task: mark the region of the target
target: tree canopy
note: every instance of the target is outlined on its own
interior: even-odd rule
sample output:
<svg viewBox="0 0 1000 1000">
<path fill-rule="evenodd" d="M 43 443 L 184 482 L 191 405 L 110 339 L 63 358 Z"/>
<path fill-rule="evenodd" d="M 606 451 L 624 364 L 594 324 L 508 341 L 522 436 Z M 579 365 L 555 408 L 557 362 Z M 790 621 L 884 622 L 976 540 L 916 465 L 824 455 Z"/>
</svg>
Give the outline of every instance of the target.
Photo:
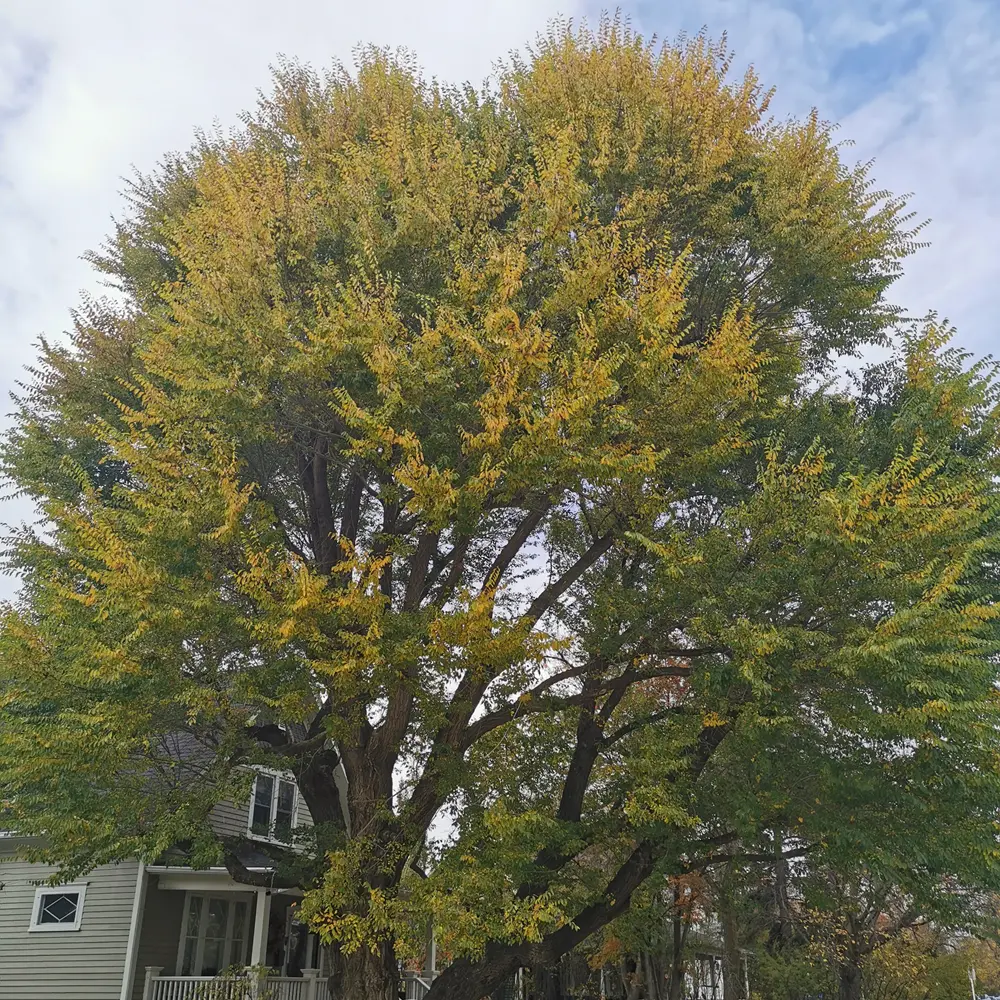
<svg viewBox="0 0 1000 1000">
<path fill-rule="evenodd" d="M 291 770 L 318 825 L 279 871 L 308 889 L 307 916 L 342 952 L 345 997 L 392 996 L 396 959 L 429 915 L 453 961 L 431 996 L 476 1000 L 520 965 L 551 962 L 622 914 L 650 875 L 687 873 L 752 846 L 778 826 L 803 846 L 924 868 L 929 888 L 946 876 L 982 882 L 996 877 L 995 595 L 997 394 L 993 368 L 958 354 L 935 324 L 906 330 L 886 294 L 917 238 L 902 201 L 872 187 L 867 167 L 848 167 L 822 119 L 775 121 L 755 75 L 730 82 L 726 50 L 701 39 L 655 48 L 613 20 L 593 34 L 556 26 L 482 91 L 425 81 L 410 59 L 373 50 L 323 76 L 289 63 L 235 135 L 207 137 L 132 186 L 132 210 L 94 260 L 118 294 L 82 305 L 69 344 L 44 343 L 2 452 L 4 474 L 39 505 L 45 522 L 12 537 L 8 562 L 24 583 L 0 625 L 0 783 L 15 827 L 45 836 L 43 851 L 73 872 L 115 858 L 184 849 L 195 864 L 221 860 L 251 883 L 237 845 L 213 833 L 209 813 L 219 798 L 246 796 L 252 765 Z M 880 343 L 892 351 L 853 388 L 836 381 L 836 359 Z M 199 751 L 183 765 L 169 747 L 181 736 Z"/>
</svg>

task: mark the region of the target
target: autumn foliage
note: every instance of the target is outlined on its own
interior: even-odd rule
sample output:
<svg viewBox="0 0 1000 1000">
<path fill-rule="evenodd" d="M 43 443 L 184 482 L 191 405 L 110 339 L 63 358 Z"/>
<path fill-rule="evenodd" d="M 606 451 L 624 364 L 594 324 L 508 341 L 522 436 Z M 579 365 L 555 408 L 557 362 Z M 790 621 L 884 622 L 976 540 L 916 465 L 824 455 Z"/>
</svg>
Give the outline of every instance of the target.
<svg viewBox="0 0 1000 1000">
<path fill-rule="evenodd" d="M 0 625 L 0 775 L 12 821 L 69 870 L 180 846 L 194 865 L 224 862 L 238 879 L 255 877 L 207 821 L 216 800 L 246 797 L 252 765 L 291 770 L 318 825 L 297 851 L 276 852 L 277 877 L 309 889 L 303 911 L 340 955 L 345 997 L 392 997 L 399 956 L 418 951 L 429 918 L 454 961 L 430 996 L 477 1000 L 520 966 L 551 963 L 620 917 L 651 883 L 741 854 L 756 858 L 776 826 L 794 843 L 926 876 L 918 889 L 931 898 L 940 875 L 988 882 L 996 873 L 995 609 L 997 392 L 992 369 L 955 353 L 940 327 L 903 328 L 887 293 L 916 237 L 903 205 L 847 163 L 822 119 L 775 121 L 756 76 L 730 80 L 726 51 L 702 39 L 655 48 L 613 21 L 592 34 L 557 26 L 481 91 L 427 82 L 408 58 L 372 51 L 324 76 L 290 63 L 236 135 L 208 137 L 132 188 L 132 211 L 93 260 L 121 295 L 81 306 L 70 343 L 44 344 L 2 452 L 5 475 L 39 505 L 45 524 L 14 534 L 7 559 L 24 584 Z M 854 386 L 831 378 L 837 360 L 879 343 L 891 351 Z M 197 767 L 183 767 L 164 749 L 178 732 L 200 748 Z"/>
</svg>

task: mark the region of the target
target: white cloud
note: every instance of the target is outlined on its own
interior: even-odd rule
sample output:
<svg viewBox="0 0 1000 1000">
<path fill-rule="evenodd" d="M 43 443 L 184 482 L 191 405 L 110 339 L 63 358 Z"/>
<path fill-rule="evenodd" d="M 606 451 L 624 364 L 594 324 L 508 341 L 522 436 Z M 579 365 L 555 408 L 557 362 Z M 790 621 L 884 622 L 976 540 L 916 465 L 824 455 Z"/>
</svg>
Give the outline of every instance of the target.
<svg viewBox="0 0 1000 1000">
<path fill-rule="evenodd" d="M 898 194 L 913 193 L 909 203 L 919 219 L 931 221 L 920 237 L 931 244 L 906 262 L 906 273 L 891 293 L 913 316 L 935 309 L 958 325 L 960 343 L 981 354 L 993 351 L 998 342 L 993 319 L 993 289 L 1000 285 L 1000 189 L 995 182 L 1000 136 L 1000 9 L 994 0 L 843 0 L 835 4 L 820 0 L 690 0 L 669 6 L 639 2 L 640 27 L 670 37 L 681 27 L 691 31 L 706 26 L 714 37 L 726 30 L 740 66 L 753 62 L 765 85 L 777 84 L 776 111 L 801 115 L 816 106 L 824 118 L 840 122 L 839 138 L 854 142 L 844 156 L 864 162 L 874 157 L 873 177 L 877 186 Z"/>
<path fill-rule="evenodd" d="M 932 45 L 911 72 L 893 81 L 890 89 L 858 107 L 843 123 L 843 134 L 857 138 L 857 150 L 863 157 L 874 156 L 877 182 L 899 192 L 914 192 L 910 202 L 918 217 L 932 220 L 924 234 L 931 245 L 912 258 L 894 294 L 917 315 L 933 307 L 957 324 L 961 342 L 981 354 L 993 351 L 997 343 L 993 305 L 994 290 L 1000 283 L 1000 191 L 996 184 L 996 165 L 1000 149 L 1000 119 L 996 111 L 1000 98 L 1000 18 L 994 5 L 958 1 L 952 7 Z"/>
</svg>

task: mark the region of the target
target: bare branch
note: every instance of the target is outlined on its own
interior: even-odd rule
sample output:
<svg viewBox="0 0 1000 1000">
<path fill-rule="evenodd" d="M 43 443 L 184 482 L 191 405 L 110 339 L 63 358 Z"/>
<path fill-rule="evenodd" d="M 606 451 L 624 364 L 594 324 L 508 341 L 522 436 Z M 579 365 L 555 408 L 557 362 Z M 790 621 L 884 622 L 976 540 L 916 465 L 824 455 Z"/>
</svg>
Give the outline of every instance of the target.
<svg viewBox="0 0 1000 1000">
<path fill-rule="evenodd" d="M 684 868 L 685 872 L 703 871 L 715 865 L 737 861 L 756 862 L 773 865 L 777 862 L 804 856 L 815 848 L 810 846 L 794 850 L 784 852 L 779 855 L 773 853 L 751 852 L 743 852 L 735 853 L 721 852 L 704 856 L 695 860 L 685 863 Z"/>
</svg>

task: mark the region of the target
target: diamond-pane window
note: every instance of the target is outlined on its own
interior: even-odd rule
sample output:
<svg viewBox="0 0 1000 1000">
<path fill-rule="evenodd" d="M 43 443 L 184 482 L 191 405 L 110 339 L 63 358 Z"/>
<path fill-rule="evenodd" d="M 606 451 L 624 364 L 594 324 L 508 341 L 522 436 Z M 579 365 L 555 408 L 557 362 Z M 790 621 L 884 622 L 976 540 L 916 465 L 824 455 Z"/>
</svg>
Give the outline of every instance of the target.
<svg viewBox="0 0 1000 1000">
<path fill-rule="evenodd" d="M 39 914 L 39 923 L 71 923 L 75 921 L 79 899 L 78 893 L 65 893 L 57 895 L 46 895 L 42 897 Z"/>
<path fill-rule="evenodd" d="M 36 893 L 31 930 L 78 930 L 80 926 L 85 893 L 85 885 L 56 887 L 40 887 Z"/>
</svg>

